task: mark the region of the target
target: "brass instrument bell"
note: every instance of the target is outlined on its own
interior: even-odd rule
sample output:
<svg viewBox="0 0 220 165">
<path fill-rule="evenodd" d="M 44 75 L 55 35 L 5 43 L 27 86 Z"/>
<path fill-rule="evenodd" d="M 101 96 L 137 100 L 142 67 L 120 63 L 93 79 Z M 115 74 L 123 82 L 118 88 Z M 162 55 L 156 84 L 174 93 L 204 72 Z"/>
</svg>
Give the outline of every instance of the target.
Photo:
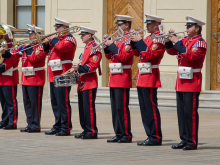
<svg viewBox="0 0 220 165">
<path fill-rule="evenodd" d="M 5 24 L 0 22 L 0 47 L 4 47 L 2 48 L 7 49 L 8 48 L 7 43 L 8 42 L 4 39 L 3 38 L 4 35 L 8 35 L 11 40 L 13 38 L 12 33 L 9 27 Z M 2 63 L 4 59 L 2 57 L 2 53 L 0 53 L 0 65 Z"/>
</svg>

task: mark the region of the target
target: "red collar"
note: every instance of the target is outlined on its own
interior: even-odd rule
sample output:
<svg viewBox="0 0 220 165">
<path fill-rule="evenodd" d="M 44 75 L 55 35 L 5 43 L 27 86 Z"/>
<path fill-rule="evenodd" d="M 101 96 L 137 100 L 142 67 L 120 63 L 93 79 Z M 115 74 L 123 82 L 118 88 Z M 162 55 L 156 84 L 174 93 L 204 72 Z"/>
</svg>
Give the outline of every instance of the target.
<svg viewBox="0 0 220 165">
<path fill-rule="evenodd" d="M 131 33 L 129 32 L 128 32 L 123 35 L 127 35 Z"/>
<path fill-rule="evenodd" d="M 6 41 L 8 42 L 7 43 L 13 42 L 14 41 L 10 39 Z"/>
<path fill-rule="evenodd" d="M 189 39 L 190 41 L 193 40 L 197 39 L 202 37 L 201 33 L 200 35 L 196 35 L 196 36 L 190 38 L 189 36 Z"/>
<path fill-rule="evenodd" d="M 85 49 L 86 48 L 90 47 L 94 42 L 95 44 L 95 40 L 94 40 L 90 42 L 86 45 Z"/>
<path fill-rule="evenodd" d="M 159 31 L 152 33 L 156 36 L 159 36 L 160 32 L 161 31 Z"/>
</svg>

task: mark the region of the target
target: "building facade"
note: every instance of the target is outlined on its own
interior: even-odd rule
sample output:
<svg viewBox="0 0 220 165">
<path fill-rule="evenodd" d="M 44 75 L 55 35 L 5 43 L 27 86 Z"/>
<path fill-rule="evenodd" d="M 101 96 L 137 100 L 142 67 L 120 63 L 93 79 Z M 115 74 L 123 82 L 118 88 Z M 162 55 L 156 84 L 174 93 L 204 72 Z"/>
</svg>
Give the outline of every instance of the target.
<svg viewBox="0 0 220 165">
<path fill-rule="evenodd" d="M 116 26 L 114 25 L 115 19 L 114 14 L 125 14 L 133 16 L 132 28 L 136 30 L 146 29 L 146 25 L 144 25 L 145 18 L 144 14 L 150 14 L 159 16 L 164 18 L 163 24 L 164 23 L 167 31 L 174 28 L 176 32 L 185 31 L 186 29 L 185 25 L 186 19 L 184 18 L 188 15 L 195 17 L 207 23 L 203 28 L 202 35 L 207 42 L 208 47 L 206 57 L 202 71 L 203 75 L 203 79 L 202 90 L 216 90 L 220 89 L 220 84 L 218 85 L 219 70 L 218 57 L 218 39 L 218 16 L 219 0 L 165 0 L 93 0 L 95 1 L 87 0 L 18 0 L 0 0 L 0 22 L 1 22 L 23 28 L 25 24 L 29 21 L 29 24 L 35 23 L 36 26 L 41 25 L 45 30 L 44 34 L 49 34 L 55 31 L 53 25 L 55 24 L 54 17 L 66 20 L 72 23 L 72 26 L 83 26 L 90 27 L 98 31 L 97 36 L 101 41 L 104 34 L 110 34 L 116 30 Z M 177 61 L 176 57 L 165 54 L 161 62 L 160 68 L 161 74 L 162 88 L 169 89 L 174 89 L 177 69 Z M 105 87 L 108 85 L 108 76 L 109 72 L 108 67 L 108 63 L 103 53 L 103 57 L 101 62 L 102 76 L 99 76 L 99 87 Z M 78 44 L 75 56 L 73 63 L 78 63 L 80 53 L 83 52 L 84 46 L 78 34 L 74 34 Z M 133 75 L 133 85 L 135 88 L 135 83 L 137 67 L 136 62 L 137 64 L 138 59 L 134 59 L 135 63 L 132 67 Z M 24 34 L 24 29 L 19 29 L 15 38 L 18 40 L 28 37 Z M 45 99 L 43 100 L 49 101 L 49 87 L 46 83 L 44 90 Z M 29 4 L 29 10 L 24 5 L 28 2 L 33 4 Z M 76 89 L 74 86 L 72 94 Z M 216 33 L 213 38 L 213 33 Z"/>
</svg>

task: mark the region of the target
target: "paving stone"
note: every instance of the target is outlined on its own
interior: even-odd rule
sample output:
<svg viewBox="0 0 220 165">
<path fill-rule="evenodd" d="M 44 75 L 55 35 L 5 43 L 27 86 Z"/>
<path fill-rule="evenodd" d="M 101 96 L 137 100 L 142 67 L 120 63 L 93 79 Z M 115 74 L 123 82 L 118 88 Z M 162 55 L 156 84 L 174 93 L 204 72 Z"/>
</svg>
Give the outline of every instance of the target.
<svg viewBox="0 0 220 165">
<path fill-rule="evenodd" d="M 128 144 L 107 143 L 106 140 L 113 137 L 114 135 L 111 116 L 111 110 L 101 107 L 97 107 L 97 124 L 99 132 L 98 139 L 90 140 L 75 139 L 74 136 L 82 132 L 79 122 L 78 108 L 73 106 L 72 109 L 72 119 L 73 129 L 71 132 L 71 136 L 65 137 L 60 137 L 45 135 L 44 132 L 50 130 L 54 122 L 54 115 L 53 115 L 50 104 L 44 104 L 42 110 L 41 129 L 42 133 L 21 133 L 19 130 L 26 127 L 26 122 L 24 110 L 22 104 L 19 104 L 18 130 L 4 130 L 0 129 L 0 165 L 20 164 L 25 165 L 52 164 L 54 165 L 59 164 L 91 164 L 89 165 L 95 164 L 120 165 L 124 164 L 128 165 L 139 164 L 167 164 L 171 165 L 184 164 L 220 164 L 220 130 L 220 113 L 206 111 L 200 112 L 199 140 L 198 150 L 191 151 L 175 150 L 171 150 L 171 145 L 179 143 L 179 137 L 176 111 L 161 111 L 163 142 L 163 146 L 153 146 L 149 147 L 141 146 L 137 146 L 136 142 L 146 140 L 146 135 L 142 123 L 139 109 L 131 110 L 131 122 L 133 137 L 133 142 Z"/>
</svg>

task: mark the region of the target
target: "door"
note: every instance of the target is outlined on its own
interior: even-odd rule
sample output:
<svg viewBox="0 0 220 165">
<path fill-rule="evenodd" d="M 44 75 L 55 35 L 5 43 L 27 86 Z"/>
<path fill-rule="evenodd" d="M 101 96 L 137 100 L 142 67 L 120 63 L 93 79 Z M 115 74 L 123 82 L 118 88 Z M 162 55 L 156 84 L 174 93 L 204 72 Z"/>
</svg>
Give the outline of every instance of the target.
<svg viewBox="0 0 220 165">
<path fill-rule="evenodd" d="M 134 17 L 134 18 L 132 21 L 132 29 L 134 29 L 136 31 L 144 28 L 143 18 L 144 16 L 144 0 L 108 0 L 108 35 L 110 35 L 117 30 L 117 26 L 115 23 L 117 19 L 115 16 L 116 14 L 119 15 L 128 15 Z M 134 57 L 134 61 L 132 67 L 132 87 L 136 87 L 136 77 L 138 69 L 137 68 L 137 64 L 139 60 L 139 57 Z M 110 60 L 108 60 L 107 65 L 107 82 L 106 86 L 108 86 L 109 79 L 109 75 L 110 71 L 108 65 Z"/>
</svg>

